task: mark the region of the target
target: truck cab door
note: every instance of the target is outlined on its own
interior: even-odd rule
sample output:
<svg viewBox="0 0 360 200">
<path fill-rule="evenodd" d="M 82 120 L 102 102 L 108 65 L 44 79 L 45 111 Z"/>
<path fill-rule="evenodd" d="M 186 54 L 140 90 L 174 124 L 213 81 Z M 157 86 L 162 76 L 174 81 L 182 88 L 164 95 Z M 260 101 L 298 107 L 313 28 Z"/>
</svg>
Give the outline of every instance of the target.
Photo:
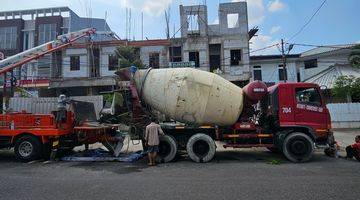
<svg viewBox="0 0 360 200">
<path fill-rule="evenodd" d="M 295 87 L 295 121 L 297 125 L 310 127 L 318 133 L 324 132 L 327 127 L 327 123 L 328 111 L 321 97 L 319 87 Z"/>
</svg>

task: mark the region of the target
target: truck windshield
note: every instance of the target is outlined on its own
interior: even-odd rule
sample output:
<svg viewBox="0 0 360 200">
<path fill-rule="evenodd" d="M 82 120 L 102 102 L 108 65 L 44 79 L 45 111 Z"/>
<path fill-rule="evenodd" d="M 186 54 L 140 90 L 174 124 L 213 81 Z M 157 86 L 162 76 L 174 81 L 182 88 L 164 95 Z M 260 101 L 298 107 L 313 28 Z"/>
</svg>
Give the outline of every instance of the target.
<svg viewBox="0 0 360 200">
<path fill-rule="evenodd" d="M 317 106 L 321 106 L 321 98 L 319 93 L 317 89 L 313 88 L 297 88 L 296 91 L 296 99 L 298 103 L 306 104 L 311 105 Z"/>
</svg>

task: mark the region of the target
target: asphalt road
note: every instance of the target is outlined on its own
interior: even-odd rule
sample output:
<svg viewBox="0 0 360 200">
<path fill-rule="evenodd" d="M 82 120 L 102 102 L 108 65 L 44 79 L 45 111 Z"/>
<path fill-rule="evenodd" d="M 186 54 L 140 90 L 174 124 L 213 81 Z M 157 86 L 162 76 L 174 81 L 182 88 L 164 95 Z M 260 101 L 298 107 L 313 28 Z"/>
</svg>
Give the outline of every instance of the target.
<svg viewBox="0 0 360 200">
<path fill-rule="evenodd" d="M 34 199 L 38 200 L 47 199 L 167 199 L 288 199 L 324 199 L 328 200 L 335 199 L 360 199 L 360 162 L 341 159 L 328 158 L 318 151 L 310 162 L 302 164 L 294 164 L 287 161 L 280 155 L 270 153 L 263 149 L 258 150 L 226 151 L 217 152 L 216 159 L 210 163 L 202 164 L 194 163 L 181 156 L 177 162 L 159 165 L 155 167 L 148 167 L 144 159 L 132 164 L 111 162 L 103 163 L 86 163 L 64 162 L 45 163 L 41 162 L 29 163 L 20 163 L 15 160 L 13 154 L 6 151 L 0 151 L 0 199 Z"/>
</svg>

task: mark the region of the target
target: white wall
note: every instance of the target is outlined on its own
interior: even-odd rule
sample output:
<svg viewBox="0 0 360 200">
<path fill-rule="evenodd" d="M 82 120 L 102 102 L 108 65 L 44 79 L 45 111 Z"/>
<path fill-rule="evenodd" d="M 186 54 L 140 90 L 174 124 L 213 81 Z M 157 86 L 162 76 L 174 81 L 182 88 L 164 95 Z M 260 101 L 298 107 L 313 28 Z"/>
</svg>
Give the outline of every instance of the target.
<svg viewBox="0 0 360 200">
<path fill-rule="evenodd" d="M 304 62 L 302 62 L 300 66 L 299 65 L 301 81 L 303 81 L 317 74 L 333 65 L 337 64 L 341 64 L 348 63 L 348 55 L 330 55 L 328 56 L 318 56 L 317 60 L 318 62 L 318 67 L 314 68 L 306 69 L 304 67 Z M 311 58 L 308 59 L 311 60 Z"/>
<path fill-rule="evenodd" d="M 256 66 L 261 66 L 262 76 L 262 81 L 267 82 L 273 82 L 277 83 L 280 81 L 279 78 L 279 65 L 283 64 L 282 63 L 282 62 L 278 60 L 275 60 L 271 62 L 265 61 L 267 62 L 261 62 L 251 63 L 252 73 L 252 80 L 254 80 L 253 67 Z M 288 61 L 286 66 L 287 70 L 287 74 L 288 82 L 297 82 L 297 73 L 295 61 L 290 62 Z"/>
<path fill-rule="evenodd" d="M 331 116 L 332 126 L 334 128 L 359 128 L 360 126 L 360 114 L 359 116 L 360 110 L 360 103 L 337 103 L 335 104 L 328 104 L 327 107 L 329 110 Z"/>
<path fill-rule="evenodd" d="M 62 76 L 66 78 L 75 77 L 88 77 L 89 75 L 89 67 L 87 51 L 86 49 L 68 49 L 65 51 L 65 55 L 63 57 L 62 62 Z M 80 56 L 80 69 L 75 71 L 71 71 L 70 68 L 70 57 L 73 56 Z"/>
<path fill-rule="evenodd" d="M 152 53 L 159 53 L 159 62 L 160 68 L 168 67 L 167 48 L 168 47 L 160 46 L 144 46 L 140 48 L 140 58 L 141 60 L 145 66 L 149 66 L 149 54 Z"/>
<path fill-rule="evenodd" d="M 116 47 L 102 47 L 100 53 L 100 76 L 111 76 L 115 75 L 116 70 L 109 70 L 108 63 L 109 65 L 109 55 L 114 54 L 115 54 Z"/>
</svg>

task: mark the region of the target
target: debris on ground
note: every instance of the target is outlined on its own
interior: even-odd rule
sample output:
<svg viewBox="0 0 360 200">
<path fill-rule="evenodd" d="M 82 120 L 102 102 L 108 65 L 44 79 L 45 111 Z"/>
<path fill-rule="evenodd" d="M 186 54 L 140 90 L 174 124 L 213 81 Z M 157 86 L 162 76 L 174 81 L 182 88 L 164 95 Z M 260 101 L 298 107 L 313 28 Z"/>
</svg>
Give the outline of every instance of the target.
<svg viewBox="0 0 360 200">
<path fill-rule="evenodd" d="M 110 152 L 99 148 L 100 149 L 93 149 L 85 151 L 77 152 L 72 155 L 60 158 L 61 161 L 74 162 L 102 162 L 106 161 L 121 162 L 134 162 L 140 159 L 146 155 L 147 154 L 142 151 L 133 152 L 126 154 L 121 154 L 117 157 L 113 156 L 114 155 Z"/>
</svg>

